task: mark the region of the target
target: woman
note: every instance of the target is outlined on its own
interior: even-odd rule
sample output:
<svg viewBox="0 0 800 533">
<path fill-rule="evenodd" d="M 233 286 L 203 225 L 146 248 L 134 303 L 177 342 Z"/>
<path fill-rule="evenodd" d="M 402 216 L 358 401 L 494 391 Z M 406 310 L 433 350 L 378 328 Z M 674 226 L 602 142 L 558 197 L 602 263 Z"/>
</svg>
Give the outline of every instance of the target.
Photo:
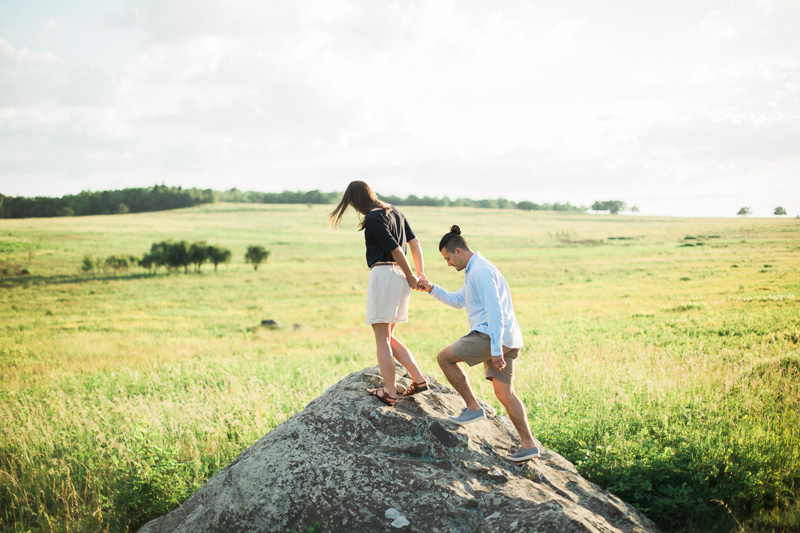
<svg viewBox="0 0 800 533">
<path fill-rule="evenodd" d="M 425 280 L 423 257 L 420 244 L 402 213 L 394 207 L 379 200 L 368 185 L 362 181 L 353 181 L 348 186 L 341 201 L 329 216 L 329 223 L 334 230 L 338 227 L 345 212 L 350 206 L 363 216 L 358 227 L 364 231 L 367 263 L 370 268 L 367 297 L 367 324 L 372 325 L 375 336 L 379 366 L 384 380 L 384 387 L 376 389 L 367 389 L 368 393 L 376 397 L 386 405 L 393 406 L 397 399 L 394 358 L 407 369 L 413 381 L 411 386 L 405 391 L 404 397 L 428 390 L 428 385 L 412 354 L 404 344 L 394 337 L 396 324 L 408 322 L 408 306 L 411 289 L 418 289 L 418 282 L 405 255 L 407 243 L 410 247 L 415 268 L 421 280 Z"/>
</svg>

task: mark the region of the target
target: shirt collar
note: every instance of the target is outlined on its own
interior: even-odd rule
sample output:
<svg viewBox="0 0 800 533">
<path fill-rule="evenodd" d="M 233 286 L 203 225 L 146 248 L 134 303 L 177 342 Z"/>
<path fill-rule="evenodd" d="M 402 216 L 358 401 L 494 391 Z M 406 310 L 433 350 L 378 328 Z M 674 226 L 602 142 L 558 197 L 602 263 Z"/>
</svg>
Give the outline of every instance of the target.
<svg viewBox="0 0 800 533">
<path fill-rule="evenodd" d="M 480 252 L 473 252 L 473 255 L 471 256 L 465 269 L 465 274 L 468 273 L 471 268 L 476 257 L 481 257 Z"/>
</svg>

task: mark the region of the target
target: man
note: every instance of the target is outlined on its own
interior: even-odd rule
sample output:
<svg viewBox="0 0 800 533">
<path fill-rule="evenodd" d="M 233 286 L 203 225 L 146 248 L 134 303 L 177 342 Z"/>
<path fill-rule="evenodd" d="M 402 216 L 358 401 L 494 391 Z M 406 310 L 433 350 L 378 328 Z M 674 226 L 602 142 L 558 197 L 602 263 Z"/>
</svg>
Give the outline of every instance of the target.
<svg viewBox="0 0 800 533">
<path fill-rule="evenodd" d="M 462 236 L 460 228 L 454 225 L 442 238 L 439 245 L 440 252 L 449 265 L 460 271 L 465 271 L 465 284 L 454 294 L 426 280 L 419 281 L 419 287 L 440 301 L 455 308 L 466 308 L 471 332 L 439 352 L 438 362 L 448 380 L 465 401 L 466 406 L 459 416 L 449 418 L 462 426 L 483 419 L 485 415 L 470 386 L 466 374 L 458 364 L 464 362 L 471 366 L 484 362 L 486 380 L 491 380 L 496 396 L 505 408 L 521 439 L 521 445 L 515 452 L 504 457 L 518 463 L 539 456 L 540 452 L 531 434 L 524 405 L 514 391 L 512 383 L 516 358 L 523 344 L 520 328 L 516 320 L 508 286 L 505 279 L 496 267 L 479 253 L 471 250 Z"/>
</svg>

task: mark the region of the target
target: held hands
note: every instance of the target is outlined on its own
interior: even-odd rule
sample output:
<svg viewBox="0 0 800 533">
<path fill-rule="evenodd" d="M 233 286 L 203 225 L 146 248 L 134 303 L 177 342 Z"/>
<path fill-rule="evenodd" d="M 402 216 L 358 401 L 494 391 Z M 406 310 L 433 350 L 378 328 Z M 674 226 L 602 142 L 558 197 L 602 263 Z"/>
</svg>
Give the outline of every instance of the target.
<svg viewBox="0 0 800 533">
<path fill-rule="evenodd" d="M 426 276 L 422 273 L 417 277 L 407 278 L 408 283 L 411 289 L 419 291 L 428 292 L 433 289 L 433 284 L 427 280 Z"/>
<path fill-rule="evenodd" d="M 431 292 L 433 285 L 426 277 L 424 273 L 419 275 L 418 281 L 418 285 L 417 290 L 425 292 Z"/>
<path fill-rule="evenodd" d="M 424 273 L 422 273 L 417 277 L 407 278 L 407 281 L 411 289 L 415 290 L 428 292 L 432 289 L 433 285 L 428 281 Z"/>
<path fill-rule="evenodd" d="M 420 278 L 418 285 L 418 290 L 426 292 L 430 292 L 433 288 L 433 284 L 429 281 L 425 279 Z"/>
</svg>

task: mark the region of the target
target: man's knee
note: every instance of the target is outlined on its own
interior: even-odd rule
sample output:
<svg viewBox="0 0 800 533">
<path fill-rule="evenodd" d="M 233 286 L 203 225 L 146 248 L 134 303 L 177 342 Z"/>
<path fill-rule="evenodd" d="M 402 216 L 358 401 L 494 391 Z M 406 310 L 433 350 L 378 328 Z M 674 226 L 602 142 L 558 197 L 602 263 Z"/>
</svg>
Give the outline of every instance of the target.
<svg viewBox="0 0 800 533">
<path fill-rule="evenodd" d="M 442 368 L 449 365 L 455 364 L 459 361 L 449 346 L 440 351 L 437 356 L 437 360 L 439 364 Z"/>
<path fill-rule="evenodd" d="M 516 397 L 515 393 L 511 384 L 506 384 L 496 378 L 492 380 L 495 396 L 505 405 L 514 398 Z"/>
</svg>

